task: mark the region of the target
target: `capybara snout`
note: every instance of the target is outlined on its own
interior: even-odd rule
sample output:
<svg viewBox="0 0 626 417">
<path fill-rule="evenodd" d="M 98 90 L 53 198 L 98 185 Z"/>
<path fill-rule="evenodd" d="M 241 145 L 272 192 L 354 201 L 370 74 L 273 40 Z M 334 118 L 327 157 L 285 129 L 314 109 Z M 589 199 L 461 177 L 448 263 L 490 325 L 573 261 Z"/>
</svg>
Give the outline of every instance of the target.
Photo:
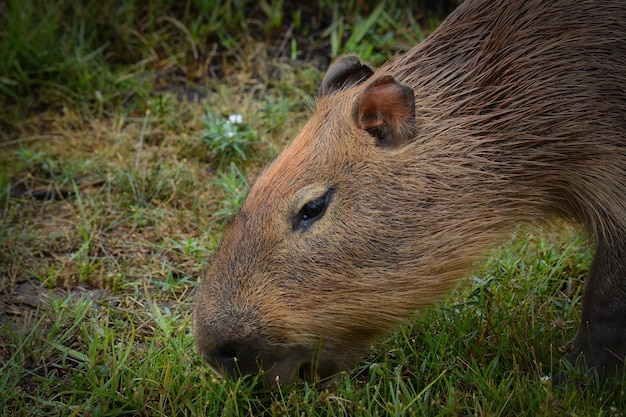
<svg viewBox="0 0 626 417">
<path fill-rule="evenodd" d="M 508 236 L 517 225 L 539 225 L 560 218 L 576 223 L 596 241 L 596 254 L 586 286 L 581 324 L 568 359 L 580 359 L 608 376 L 623 368 L 626 351 L 626 42 L 626 1 L 582 2 L 578 0 L 466 0 L 428 39 L 375 72 L 354 56 L 342 57 L 330 67 L 321 85 L 316 110 L 296 138 L 258 178 L 224 236 L 198 292 L 194 313 L 194 332 L 199 352 L 216 371 L 228 375 L 263 373 L 269 385 L 292 382 L 298 375 L 321 380 L 349 368 L 359 359 L 371 341 L 440 297 L 497 243 Z"/>
</svg>

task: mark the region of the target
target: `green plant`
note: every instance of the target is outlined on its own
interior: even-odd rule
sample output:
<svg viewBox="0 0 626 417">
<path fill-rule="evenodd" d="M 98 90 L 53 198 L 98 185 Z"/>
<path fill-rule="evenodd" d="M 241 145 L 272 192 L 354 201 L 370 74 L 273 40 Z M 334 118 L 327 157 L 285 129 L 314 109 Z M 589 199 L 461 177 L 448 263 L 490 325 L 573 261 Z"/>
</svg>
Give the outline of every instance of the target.
<svg viewBox="0 0 626 417">
<path fill-rule="evenodd" d="M 249 188 L 249 184 L 245 176 L 235 164 L 231 163 L 228 172 L 219 172 L 217 178 L 211 182 L 220 188 L 223 194 L 225 195 L 220 204 L 220 209 L 215 212 L 213 216 L 220 218 L 228 218 L 236 214 L 246 195 Z"/>
<path fill-rule="evenodd" d="M 203 131 L 199 134 L 200 138 L 207 144 L 210 150 L 210 156 L 218 161 L 220 166 L 236 158 L 243 160 L 247 160 L 247 153 L 250 149 L 255 138 L 255 133 L 249 125 L 243 122 L 243 117 L 239 114 L 233 114 L 226 118 L 217 115 L 207 109 L 206 115 L 202 121 L 204 127 Z"/>
</svg>

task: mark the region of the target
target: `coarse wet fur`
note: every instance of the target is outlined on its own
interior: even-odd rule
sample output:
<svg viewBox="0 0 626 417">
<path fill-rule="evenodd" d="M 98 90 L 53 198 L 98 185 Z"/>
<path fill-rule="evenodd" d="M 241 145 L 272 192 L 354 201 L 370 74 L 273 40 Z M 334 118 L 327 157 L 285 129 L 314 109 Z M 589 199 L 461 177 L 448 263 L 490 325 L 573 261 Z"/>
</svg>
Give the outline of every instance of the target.
<svg viewBox="0 0 626 417">
<path fill-rule="evenodd" d="M 198 350 L 211 366 L 225 375 L 264 372 L 268 385 L 293 381 L 298 375 L 325 378 L 351 367 L 363 354 L 369 343 L 446 293 L 487 250 L 521 224 L 535 225 L 561 218 L 580 224 L 598 245 L 584 294 L 582 320 L 568 359 L 581 360 L 604 376 L 623 375 L 626 352 L 626 3 L 622 0 L 501 0 L 493 1 L 469 0 L 458 7 L 428 39 L 375 72 L 351 55 L 338 60 L 329 70 L 321 86 L 316 110 L 301 132 L 257 180 L 226 233 L 198 292 L 194 315 L 194 331 Z"/>
</svg>

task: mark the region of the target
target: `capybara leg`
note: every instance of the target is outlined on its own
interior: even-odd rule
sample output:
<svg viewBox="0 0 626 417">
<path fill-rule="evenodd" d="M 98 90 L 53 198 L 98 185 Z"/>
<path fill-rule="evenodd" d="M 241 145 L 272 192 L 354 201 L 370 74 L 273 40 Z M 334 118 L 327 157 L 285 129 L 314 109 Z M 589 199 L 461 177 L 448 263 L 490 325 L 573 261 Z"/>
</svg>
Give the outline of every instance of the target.
<svg viewBox="0 0 626 417">
<path fill-rule="evenodd" d="M 589 368 L 595 368 L 600 375 L 611 378 L 615 377 L 620 380 L 624 378 L 626 353 L 626 241 L 624 235 L 616 238 L 599 239 L 596 254 L 586 286 L 583 301 L 583 307 L 581 324 L 573 341 L 573 348 L 569 354 L 569 359 L 573 364 L 580 360 Z"/>
</svg>

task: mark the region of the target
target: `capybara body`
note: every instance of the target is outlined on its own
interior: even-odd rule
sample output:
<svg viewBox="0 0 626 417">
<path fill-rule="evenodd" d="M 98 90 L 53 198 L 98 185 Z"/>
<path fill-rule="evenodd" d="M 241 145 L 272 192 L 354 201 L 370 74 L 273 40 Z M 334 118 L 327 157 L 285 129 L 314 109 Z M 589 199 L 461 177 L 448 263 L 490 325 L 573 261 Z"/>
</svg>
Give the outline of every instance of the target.
<svg viewBox="0 0 626 417">
<path fill-rule="evenodd" d="M 596 254 L 584 291 L 582 321 L 568 359 L 579 360 L 607 375 L 623 372 L 626 353 L 626 3 L 622 0 L 468 0 L 456 9 L 429 38 L 375 72 L 350 55 L 335 62 L 321 84 L 317 108 L 298 136 L 259 177 L 225 234 L 196 298 L 194 330 L 198 350 L 213 368 L 225 374 L 265 372 L 268 383 L 289 383 L 300 373 L 324 378 L 353 366 L 373 340 L 441 296 L 498 242 L 518 225 L 539 225 L 561 217 L 581 225 L 597 245 Z"/>
</svg>

